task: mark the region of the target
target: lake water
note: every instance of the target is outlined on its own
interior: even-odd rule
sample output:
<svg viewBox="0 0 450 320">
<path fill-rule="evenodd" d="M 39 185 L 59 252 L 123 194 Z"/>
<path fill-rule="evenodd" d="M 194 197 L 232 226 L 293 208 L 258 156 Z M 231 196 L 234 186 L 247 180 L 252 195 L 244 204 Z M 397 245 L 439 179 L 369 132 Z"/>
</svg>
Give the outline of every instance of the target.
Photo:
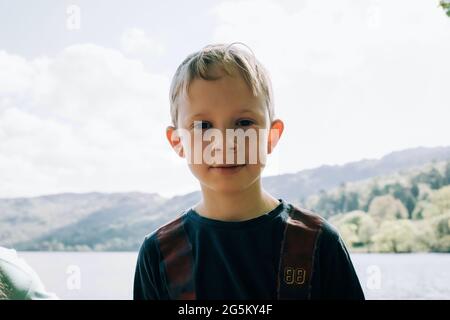
<svg viewBox="0 0 450 320">
<path fill-rule="evenodd" d="M 61 299 L 131 299 L 135 264 L 136 264 L 137 252 L 20 252 L 19 255 L 25 259 L 36 271 L 40 276 L 48 291 L 56 293 Z M 359 254 L 353 253 L 351 257 L 367 299 L 450 299 L 450 254 Z"/>
</svg>

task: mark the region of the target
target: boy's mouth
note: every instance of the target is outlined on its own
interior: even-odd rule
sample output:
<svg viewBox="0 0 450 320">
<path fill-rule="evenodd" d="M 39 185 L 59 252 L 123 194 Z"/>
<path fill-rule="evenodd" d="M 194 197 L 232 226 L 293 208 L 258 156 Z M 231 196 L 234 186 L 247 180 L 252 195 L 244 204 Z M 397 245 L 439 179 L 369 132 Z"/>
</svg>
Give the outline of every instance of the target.
<svg viewBox="0 0 450 320">
<path fill-rule="evenodd" d="M 209 167 L 212 168 L 228 168 L 241 167 L 246 165 L 244 164 L 236 165 L 234 164 L 226 164 L 222 165 L 218 165 Z"/>
<path fill-rule="evenodd" d="M 209 169 L 220 174 L 232 174 L 236 173 L 242 169 L 245 165 L 246 164 L 237 165 L 233 165 L 223 164 L 225 165 L 210 166 L 210 168 Z"/>
</svg>

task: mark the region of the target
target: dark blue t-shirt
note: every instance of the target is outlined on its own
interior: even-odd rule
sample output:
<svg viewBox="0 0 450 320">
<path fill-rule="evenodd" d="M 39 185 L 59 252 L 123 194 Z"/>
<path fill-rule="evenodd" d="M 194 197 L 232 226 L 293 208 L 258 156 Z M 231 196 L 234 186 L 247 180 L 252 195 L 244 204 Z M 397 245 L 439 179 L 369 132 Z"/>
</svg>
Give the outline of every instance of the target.
<svg viewBox="0 0 450 320">
<path fill-rule="evenodd" d="M 181 217 L 192 248 L 194 260 L 194 277 L 197 299 L 276 299 L 276 287 L 283 233 L 288 213 L 288 203 L 279 198 L 280 204 L 268 213 L 246 221 L 232 222 L 216 220 L 201 216 L 190 207 Z M 337 230 L 324 220 L 315 253 L 311 287 L 311 299 L 364 299 L 364 294 L 345 245 Z M 169 299 L 168 292 L 162 280 L 160 266 L 161 256 L 155 231 L 146 237 L 139 251 L 134 282 L 134 299 Z"/>
</svg>

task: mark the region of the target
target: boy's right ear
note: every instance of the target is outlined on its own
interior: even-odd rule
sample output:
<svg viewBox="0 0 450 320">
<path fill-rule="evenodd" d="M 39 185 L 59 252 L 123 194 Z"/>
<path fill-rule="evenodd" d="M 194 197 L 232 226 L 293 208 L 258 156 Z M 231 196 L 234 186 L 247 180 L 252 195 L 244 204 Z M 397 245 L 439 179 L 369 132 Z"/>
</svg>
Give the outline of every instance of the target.
<svg viewBox="0 0 450 320">
<path fill-rule="evenodd" d="M 176 128 L 172 126 L 168 126 L 166 129 L 166 136 L 171 146 L 179 156 L 184 158 L 185 156 L 183 148 L 181 141 L 181 139 Z"/>
</svg>

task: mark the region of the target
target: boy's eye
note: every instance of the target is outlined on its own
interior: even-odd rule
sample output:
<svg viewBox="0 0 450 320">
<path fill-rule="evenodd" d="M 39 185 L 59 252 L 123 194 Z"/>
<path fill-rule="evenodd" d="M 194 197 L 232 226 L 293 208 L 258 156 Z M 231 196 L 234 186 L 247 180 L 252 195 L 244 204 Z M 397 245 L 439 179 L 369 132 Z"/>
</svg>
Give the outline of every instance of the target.
<svg viewBox="0 0 450 320">
<path fill-rule="evenodd" d="M 244 126 L 242 127 L 250 126 L 255 123 L 251 120 L 247 119 L 241 119 L 243 120 L 239 120 L 238 123 L 239 126 Z"/>
<path fill-rule="evenodd" d="M 205 130 L 211 128 L 211 124 L 209 122 L 205 121 L 195 121 L 193 125 L 193 128 L 198 129 Z"/>
<path fill-rule="evenodd" d="M 194 122 L 193 126 L 195 129 L 199 129 L 204 130 L 211 128 L 211 124 L 207 121 L 199 120 Z M 245 119 L 237 121 L 239 126 L 246 127 L 251 126 L 254 122 L 251 120 Z"/>
</svg>

